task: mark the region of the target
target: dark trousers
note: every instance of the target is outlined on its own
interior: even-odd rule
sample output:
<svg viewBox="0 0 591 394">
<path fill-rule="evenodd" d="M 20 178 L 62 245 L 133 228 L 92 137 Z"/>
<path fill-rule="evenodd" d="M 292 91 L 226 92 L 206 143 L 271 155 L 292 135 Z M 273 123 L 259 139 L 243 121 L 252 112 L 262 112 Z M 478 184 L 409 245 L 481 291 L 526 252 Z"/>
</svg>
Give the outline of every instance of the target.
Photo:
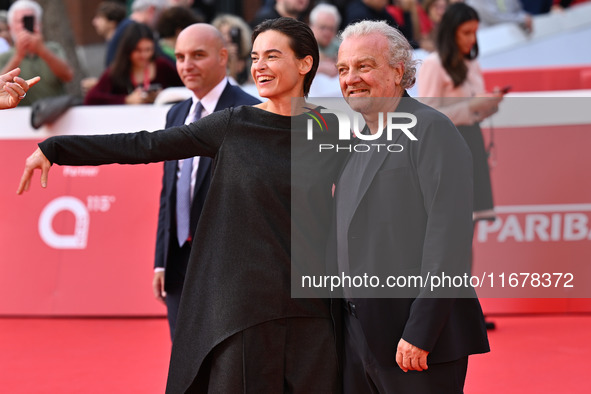
<svg viewBox="0 0 591 394">
<path fill-rule="evenodd" d="M 256 393 L 332 394 L 340 392 L 340 380 L 338 374 L 338 363 L 331 319 L 313 318 L 287 318 L 266 322 L 239 332 L 225 340 L 211 351 L 202 365 L 195 380 L 186 393 Z"/>
<path fill-rule="evenodd" d="M 170 255 L 165 272 L 165 283 L 167 314 L 171 338 L 173 341 L 182 291 L 191 248 L 190 242 L 185 243 L 183 247 L 179 247 L 174 237 L 174 245 L 170 245 Z"/>
<path fill-rule="evenodd" d="M 344 335 L 345 345 L 344 368 L 344 394 L 375 394 L 379 393 L 386 394 L 462 394 L 467 370 L 468 356 L 452 362 L 434 364 L 428 363 L 428 370 L 403 372 L 397 365 L 391 366 L 383 366 L 378 363 L 367 344 L 361 324 L 355 317 L 348 313 L 345 316 L 345 326 Z M 395 359 L 396 348 L 392 348 L 392 358 Z"/>
</svg>

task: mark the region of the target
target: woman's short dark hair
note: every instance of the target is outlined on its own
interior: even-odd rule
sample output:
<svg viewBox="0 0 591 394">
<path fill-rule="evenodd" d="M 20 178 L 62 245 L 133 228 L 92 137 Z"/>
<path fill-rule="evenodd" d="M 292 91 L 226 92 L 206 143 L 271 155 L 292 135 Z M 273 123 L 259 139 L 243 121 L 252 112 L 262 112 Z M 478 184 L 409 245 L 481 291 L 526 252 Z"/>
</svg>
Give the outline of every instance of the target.
<svg viewBox="0 0 591 394">
<path fill-rule="evenodd" d="M 463 59 L 474 60 L 478 55 L 478 44 L 476 41 L 469 54 L 462 56 L 456 42 L 456 33 L 459 27 L 464 23 L 471 21 L 479 21 L 478 14 L 475 9 L 462 2 L 458 2 L 449 5 L 441 19 L 438 30 L 436 40 L 436 47 L 442 63 L 442 65 L 451 78 L 455 87 L 459 86 L 465 81 L 467 74 L 467 67 Z"/>
<path fill-rule="evenodd" d="M 313 62 L 312 67 L 309 72 L 305 75 L 304 82 L 304 95 L 308 95 L 311 85 L 317 71 L 319 63 L 319 54 L 318 45 L 313 33 L 309 26 L 305 23 L 292 18 L 282 17 L 275 19 L 265 20 L 255 27 L 252 36 L 252 44 L 259 34 L 270 30 L 279 32 L 289 37 L 290 47 L 294 52 L 297 59 L 302 59 L 308 56 L 312 56 Z"/>
<path fill-rule="evenodd" d="M 134 90 L 129 76 L 132 68 L 130 57 L 131 53 L 135 50 L 140 40 L 147 39 L 151 41 L 155 44 L 154 32 L 146 25 L 141 23 L 131 22 L 125 29 L 120 39 L 114 59 L 110 67 L 110 74 L 112 78 L 114 87 L 118 89 L 125 89 L 129 91 Z M 156 55 L 154 50 L 151 61 L 155 60 Z"/>
</svg>

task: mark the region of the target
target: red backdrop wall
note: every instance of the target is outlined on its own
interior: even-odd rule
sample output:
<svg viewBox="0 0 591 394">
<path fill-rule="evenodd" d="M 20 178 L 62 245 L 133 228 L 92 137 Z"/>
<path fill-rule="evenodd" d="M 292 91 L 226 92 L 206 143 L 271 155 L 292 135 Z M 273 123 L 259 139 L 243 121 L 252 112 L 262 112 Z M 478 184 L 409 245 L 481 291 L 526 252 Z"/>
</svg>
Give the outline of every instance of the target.
<svg viewBox="0 0 591 394">
<path fill-rule="evenodd" d="M 167 107 L 83 107 L 73 109 L 54 125 L 37 131 L 29 129 L 27 108 L 0 112 L 3 128 L 0 137 L 0 262 L 4 295 L 0 308 L 0 315 L 42 315 L 55 316 L 78 315 L 113 316 L 164 315 L 165 307 L 155 301 L 151 289 L 158 203 L 162 173 L 161 164 L 130 166 L 113 165 L 100 167 L 52 167 L 47 190 L 40 190 L 38 173 L 29 192 L 20 197 L 15 193 L 25 160 L 40 139 L 56 134 L 128 131 L 140 128 L 155 129 L 162 126 Z M 493 190 L 498 213 L 498 222 L 480 224 L 475 228 L 474 249 L 474 275 L 493 274 L 496 280 L 493 288 L 478 289 L 486 313 L 591 311 L 590 261 L 591 251 L 591 156 L 588 152 L 591 145 L 591 102 L 586 98 L 567 104 L 565 108 L 576 109 L 572 117 L 565 109 L 553 114 L 554 102 L 533 102 L 529 107 L 507 98 L 493 121 L 495 150 L 491 158 Z M 573 288 L 536 288 L 529 283 L 524 288 L 508 286 L 508 274 L 513 273 L 545 273 L 574 273 Z M 507 274 L 506 286 L 501 288 L 498 275 Z M 487 140 L 491 138 L 490 123 L 484 123 Z"/>
</svg>

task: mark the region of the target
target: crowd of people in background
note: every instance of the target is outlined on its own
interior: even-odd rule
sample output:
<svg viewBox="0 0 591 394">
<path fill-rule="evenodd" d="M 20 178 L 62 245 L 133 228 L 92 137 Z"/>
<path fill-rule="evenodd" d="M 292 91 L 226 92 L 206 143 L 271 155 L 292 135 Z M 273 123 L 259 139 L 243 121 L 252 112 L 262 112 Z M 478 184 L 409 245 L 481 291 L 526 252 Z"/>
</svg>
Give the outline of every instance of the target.
<svg viewBox="0 0 591 394">
<path fill-rule="evenodd" d="M 165 55 L 159 57 L 156 52 L 157 43 L 152 30 L 147 25 L 139 23 L 132 23 L 126 28 L 121 37 L 114 59 L 97 83 L 86 95 L 85 104 L 93 105 L 116 104 L 146 104 L 153 103 L 159 92 L 164 88 L 183 85 L 176 72 L 174 65 Z"/>
<path fill-rule="evenodd" d="M 91 24 L 105 43 L 104 69 L 101 75 L 82 79 L 81 88 L 84 105 L 153 104 L 160 93 L 168 88 L 183 88 L 186 93 L 167 96 L 160 102 L 181 102 L 192 97 L 201 99 L 218 83 L 225 86 L 218 69 L 214 78 L 205 66 L 213 45 L 191 48 L 202 53 L 199 58 L 188 59 L 177 46 L 178 35 L 189 26 L 201 23 L 219 31 L 224 51 L 222 65 L 228 82 L 234 86 L 242 86 L 246 92 L 258 98 L 251 74 L 252 30 L 263 21 L 280 17 L 294 18 L 309 25 L 319 46 L 318 74 L 310 90 L 314 95 L 339 96 L 337 63 L 340 41 L 338 33 L 350 25 L 363 20 L 382 21 L 401 32 L 413 49 L 428 53 L 418 73 L 418 94 L 425 102 L 446 114 L 459 129 L 473 153 L 475 181 L 474 220 L 494 220 L 491 184 L 483 138 L 479 123 L 496 112 L 505 93 L 497 87 L 485 87 L 478 60 L 477 28 L 501 23 L 515 23 L 527 33 L 533 31 L 532 15 L 560 10 L 571 5 L 572 0 L 548 0 L 544 1 L 510 0 L 340 0 L 327 1 L 295 0 L 264 0 L 250 22 L 238 15 L 215 13 L 203 1 L 183 0 L 135 0 L 131 2 L 108 0 L 99 3 Z M 57 97 L 66 94 L 66 84 L 73 79 L 73 69 L 69 65 L 61 44 L 43 39 L 43 10 L 35 0 L 17 0 L 6 10 L 0 10 L 0 74 L 5 75 L 18 67 L 23 78 L 41 77 L 41 81 L 29 95 L 24 95 L 17 100 L 20 105 L 30 105 L 39 99 Z M 200 74 L 201 82 L 190 82 L 192 73 Z M 207 85 L 207 92 L 195 93 Z M 210 79 L 217 83 L 206 83 Z"/>
<path fill-rule="evenodd" d="M 22 101 L 20 105 L 30 105 L 37 100 L 48 97 L 63 95 L 66 91 L 66 83 L 71 81 L 73 77 L 73 71 L 66 59 L 63 47 L 58 43 L 45 40 L 42 33 L 43 11 L 39 4 L 31 0 L 20 0 L 12 4 L 7 13 L 8 28 L 14 45 L 0 55 L 0 74 L 4 74 L 18 67 L 21 71 L 21 75 L 25 78 L 29 78 L 39 75 L 43 81 Z"/>
<path fill-rule="evenodd" d="M 352 222 L 359 203 L 346 191 L 361 190 L 362 168 L 371 168 L 366 156 L 355 154 L 316 164 L 306 175 L 322 186 L 333 184 L 332 195 L 324 187 L 304 190 L 311 203 L 299 208 L 306 214 L 324 206 L 326 216 L 313 219 L 310 233 L 302 232 L 300 249 L 312 250 L 307 257 L 322 266 L 334 260 L 343 273 L 351 262 L 372 262 L 382 233 L 392 235 L 386 259 L 402 249 L 419 271 L 430 257 L 438 268 L 446 256 L 462 270 L 470 268 L 472 227 L 477 220 L 495 220 L 491 181 L 480 123 L 495 113 L 507 90 L 485 86 L 478 60 L 477 28 L 505 22 L 515 23 L 529 35 L 533 30 L 532 15 L 570 5 L 569 1 L 538 3 L 516 0 L 352 0 L 346 1 L 266 0 L 250 22 L 235 14 L 213 14 L 193 1 L 134 0 L 128 9 L 119 1 L 102 1 L 91 24 L 105 41 L 104 70 L 99 77 L 82 81 L 85 105 L 153 104 L 164 89 L 182 87 L 188 92 L 184 100 L 177 100 L 166 116 L 167 133 L 56 138 L 45 141 L 29 159 L 18 193 L 28 189 L 34 169 L 41 169 L 44 188 L 51 163 L 75 165 L 122 163 L 127 164 L 165 161 L 159 212 L 153 283 L 154 297 L 166 304 L 173 347 L 168 385 L 170 392 L 239 392 L 241 388 L 257 391 L 259 370 L 246 366 L 282 366 L 269 372 L 268 387 L 279 393 L 292 373 L 296 387 L 323 387 L 325 392 L 339 391 L 339 359 L 332 299 L 291 298 L 289 282 L 292 261 L 290 231 L 299 232 L 290 205 L 290 156 L 292 121 L 302 114 L 316 73 L 336 80 L 350 106 L 364 116 L 370 135 L 382 131 L 375 115 L 393 107 L 419 113 L 425 121 L 414 130 L 422 136 L 414 147 L 425 155 L 388 155 L 382 177 L 375 177 L 374 201 L 383 203 L 385 195 L 402 199 L 404 209 L 390 216 L 404 220 L 382 222 L 383 210 L 360 206 L 368 222 Z M 383 302 L 355 300 L 369 314 L 357 317 L 352 294 L 343 294 L 345 370 L 344 388 L 347 393 L 370 391 L 387 392 L 401 384 L 409 392 L 432 392 L 444 382 L 454 381 L 449 392 L 462 393 L 469 355 L 489 351 L 485 322 L 475 294 L 460 301 L 449 298 L 393 298 Z M 0 19 L 0 110 L 65 94 L 74 74 L 59 43 L 45 41 L 42 32 L 43 10 L 34 0 L 16 0 Z M 417 74 L 422 102 L 410 100 L 407 90 L 415 84 L 415 49 L 429 52 Z M 367 256 L 350 254 L 348 230 L 358 226 Z M 413 168 L 408 184 L 393 176 L 393 170 Z M 391 98 L 384 104 L 354 100 L 367 91 L 371 98 Z M 263 103 L 246 93 L 254 78 Z M 403 224 L 418 218 L 423 225 L 409 230 Z M 283 347 L 271 350 L 265 338 L 283 338 L 272 343 Z M 429 243 L 435 252 L 423 257 L 423 246 Z M 219 296 L 223 284 L 236 292 Z M 317 251 L 313 234 L 323 234 Z M 404 374 L 430 368 L 429 374 Z M 337 216 L 331 230 L 332 203 Z M 248 310 L 252 302 L 260 307 L 257 313 Z M 408 202 L 425 201 L 429 209 Z M 245 375 L 227 374 L 237 367 Z M 453 176 L 431 177 L 439 171 Z M 384 368 L 374 372 L 374 363 Z M 240 214 L 248 220 L 235 221 Z M 389 352 L 396 347 L 395 360 Z"/>
<path fill-rule="evenodd" d="M 250 74 L 251 30 L 262 21 L 283 16 L 305 21 L 312 29 L 318 42 L 321 56 L 317 86 L 312 88 L 311 94 L 318 92 L 337 93 L 335 60 L 339 46 L 337 33 L 350 24 L 362 20 L 382 20 L 401 31 L 413 48 L 430 53 L 436 50 L 436 38 L 442 15 L 451 3 L 464 2 L 477 10 L 481 28 L 501 23 L 514 23 L 529 34 L 533 31 L 532 15 L 558 11 L 582 0 L 334 0 L 263 0 L 251 20 L 246 20 L 243 16 L 216 12 L 213 2 L 188 0 L 106 0 L 99 3 L 91 24 L 105 42 L 104 72 L 113 77 L 113 65 L 125 31 L 133 23 L 145 24 L 154 37 L 154 59 L 155 63 L 167 62 L 173 69 L 175 62 L 174 47 L 176 38 L 181 30 L 192 24 L 200 22 L 212 24 L 222 32 L 229 54 L 227 74 L 232 83 L 243 86 L 252 94 L 256 94 Z M 58 43 L 45 41 L 42 30 L 43 10 L 34 0 L 14 0 L 9 10 L 0 10 L 0 71 L 5 73 L 19 66 L 24 76 L 41 75 L 44 81 L 20 105 L 30 105 L 37 99 L 64 95 L 67 91 L 82 94 L 85 104 L 153 104 L 157 92 L 168 87 L 181 85 L 179 81 L 158 82 L 161 89 L 155 89 L 155 84 L 146 83 L 145 78 L 133 79 L 131 84 L 125 85 L 127 100 L 96 99 L 96 85 L 105 75 L 84 75 L 79 89 L 67 89 L 68 83 L 73 80 L 74 70 L 68 63 L 63 47 Z M 32 23 L 30 32 L 23 22 L 25 14 Z M 335 87 L 321 85 L 327 80 Z M 127 72 L 128 67 L 122 68 L 118 59 L 119 69 Z M 149 88 L 141 94 L 133 91 Z M 178 99 L 179 95 L 172 95 L 172 100 Z"/>
</svg>

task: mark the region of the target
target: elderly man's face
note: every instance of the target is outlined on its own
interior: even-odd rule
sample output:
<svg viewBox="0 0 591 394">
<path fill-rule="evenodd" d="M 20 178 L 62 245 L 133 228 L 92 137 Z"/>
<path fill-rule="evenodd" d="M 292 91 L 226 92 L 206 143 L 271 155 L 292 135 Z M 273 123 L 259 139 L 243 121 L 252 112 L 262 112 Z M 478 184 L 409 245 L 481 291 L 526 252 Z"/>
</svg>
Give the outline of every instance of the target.
<svg viewBox="0 0 591 394">
<path fill-rule="evenodd" d="M 337 67 L 340 85 L 343 96 L 354 110 L 363 113 L 382 110 L 378 107 L 384 104 L 384 100 L 378 100 L 378 98 L 385 98 L 400 97 L 404 89 L 400 85 L 403 73 L 403 66 L 400 64 L 394 67 L 390 65 L 388 56 L 389 52 L 387 39 L 381 34 L 374 33 L 369 35 L 358 37 L 350 37 L 344 40 L 339 49 Z"/>
<path fill-rule="evenodd" d="M 321 47 L 325 47 L 329 46 L 336 35 L 338 30 L 337 21 L 335 16 L 327 12 L 323 12 L 318 14 L 317 19 L 314 24 L 311 25 L 311 28 L 318 43 Z"/>
<path fill-rule="evenodd" d="M 14 40 L 19 33 L 25 29 L 23 19 L 26 16 L 32 16 L 35 18 L 34 31 L 39 33 L 40 29 L 40 23 L 35 16 L 35 12 L 31 9 L 20 9 L 13 12 L 12 20 L 8 21 L 11 34 Z"/>
<path fill-rule="evenodd" d="M 194 1 L 195 0 L 168 0 L 168 5 L 171 6 L 190 7 L 193 5 Z"/>
</svg>

